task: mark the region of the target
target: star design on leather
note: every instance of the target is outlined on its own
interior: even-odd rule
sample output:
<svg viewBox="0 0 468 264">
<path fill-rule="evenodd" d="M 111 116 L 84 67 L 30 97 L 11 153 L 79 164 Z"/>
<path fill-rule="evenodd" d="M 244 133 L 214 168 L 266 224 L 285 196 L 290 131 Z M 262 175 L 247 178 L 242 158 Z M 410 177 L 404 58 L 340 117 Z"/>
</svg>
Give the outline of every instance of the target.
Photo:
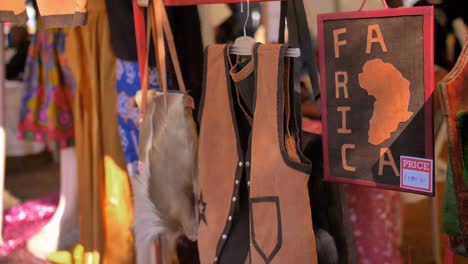
<svg viewBox="0 0 468 264">
<path fill-rule="evenodd" d="M 203 200 L 203 194 L 201 191 L 200 194 L 198 201 L 198 207 L 199 223 L 199 225 L 202 220 L 207 226 L 206 213 L 205 215 L 207 203 Z"/>
</svg>

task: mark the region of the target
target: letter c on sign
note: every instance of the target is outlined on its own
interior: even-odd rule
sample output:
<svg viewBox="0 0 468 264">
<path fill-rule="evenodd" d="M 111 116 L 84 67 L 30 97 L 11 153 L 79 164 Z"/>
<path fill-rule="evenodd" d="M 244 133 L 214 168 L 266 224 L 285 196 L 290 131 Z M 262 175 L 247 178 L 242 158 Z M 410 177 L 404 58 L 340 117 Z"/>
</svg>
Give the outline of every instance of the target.
<svg viewBox="0 0 468 264">
<path fill-rule="evenodd" d="M 348 171 L 352 171 L 352 172 L 356 171 L 356 168 L 348 165 L 347 160 L 347 149 L 355 149 L 355 145 L 353 144 L 343 144 L 341 149 L 342 159 L 342 165 L 344 170 Z"/>
</svg>

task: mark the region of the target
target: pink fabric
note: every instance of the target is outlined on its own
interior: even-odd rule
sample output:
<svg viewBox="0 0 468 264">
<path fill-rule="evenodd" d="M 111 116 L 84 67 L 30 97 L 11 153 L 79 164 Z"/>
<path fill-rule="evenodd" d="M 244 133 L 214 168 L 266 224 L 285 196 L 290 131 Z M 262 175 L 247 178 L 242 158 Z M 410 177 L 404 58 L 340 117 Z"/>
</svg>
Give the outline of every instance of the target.
<svg viewBox="0 0 468 264">
<path fill-rule="evenodd" d="M 348 184 L 346 189 L 348 193 L 348 203 L 356 251 L 358 259 L 358 263 L 366 264 L 379 263 L 390 263 L 394 264 L 403 263 L 399 248 L 399 240 L 401 236 L 402 204 L 399 193 L 385 190 Z"/>
<path fill-rule="evenodd" d="M 321 121 L 319 120 L 314 120 L 306 118 L 303 118 L 303 130 L 313 133 L 318 134 L 322 134 L 322 130 Z"/>
<path fill-rule="evenodd" d="M 457 264 L 457 258 L 456 256 L 450 248 L 450 240 L 448 236 L 445 236 L 445 246 L 446 244 L 445 251 L 444 260 L 444 264 Z M 468 39 L 468 35 L 467 33 L 467 37 Z"/>
<path fill-rule="evenodd" d="M 3 220 L 4 227 L 3 236 L 5 243 L 0 246 L 0 256 L 7 256 L 16 249 L 20 248 L 25 245 L 26 241 L 41 229 L 46 224 L 49 222 L 56 210 L 59 198 L 59 194 L 54 194 L 39 199 L 30 201 L 4 211 Z"/>
</svg>

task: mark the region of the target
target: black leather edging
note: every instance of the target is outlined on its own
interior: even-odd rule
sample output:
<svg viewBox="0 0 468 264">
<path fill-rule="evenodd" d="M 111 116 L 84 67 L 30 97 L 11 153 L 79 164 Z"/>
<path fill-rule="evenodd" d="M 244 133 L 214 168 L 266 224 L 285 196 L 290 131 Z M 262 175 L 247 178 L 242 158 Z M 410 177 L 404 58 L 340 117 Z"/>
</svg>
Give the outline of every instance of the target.
<svg viewBox="0 0 468 264">
<path fill-rule="evenodd" d="M 274 258 L 282 247 L 282 230 L 281 213 L 279 200 L 279 196 L 266 196 L 260 197 L 250 198 L 250 204 L 249 202 L 250 211 L 251 233 L 251 239 L 254 246 L 257 251 L 265 262 L 265 264 L 269 264 Z M 255 227 L 253 205 L 255 203 L 274 203 L 276 208 L 277 214 L 277 225 L 278 223 L 277 232 L 277 241 L 275 246 L 271 253 L 267 256 L 266 254 L 258 244 L 255 237 Z"/>
<path fill-rule="evenodd" d="M 235 174 L 234 185 L 234 186 L 230 201 L 230 207 L 228 217 L 231 216 L 232 218 L 230 222 L 228 218 L 227 218 L 225 224 L 225 226 L 221 234 L 216 247 L 216 256 L 219 260 L 222 250 L 224 247 L 226 240 L 227 239 L 223 239 L 222 235 L 227 235 L 229 238 L 229 232 L 231 228 L 232 224 L 235 219 L 234 218 L 234 214 L 236 210 L 240 203 L 239 191 L 241 182 L 241 177 L 243 170 L 244 167 L 237 166 Z M 236 197 L 237 200 L 235 202 L 231 201 L 232 197 Z M 235 184 L 236 179 L 240 183 L 236 184 Z"/>
<path fill-rule="evenodd" d="M 235 113 L 234 99 L 232 94 L 233 88 L 231 84 L 230 67 L 229 60 L 228 62 L 229 51 L 229 47 L 232 46 L 232 43 L 225 44 L 224 53 L 225 70 L 227 85 L 227 90 L 231 115 L 232 122 L 234 129 L 236 137 L 237 148 L 239 160 L 243 162 L 244 162 L 244 152 L 242 147 L 240 143 L 236 112 Z"/>
<path fill-rule="evenodd" d="M 236 115 L 234 107 L 234 102 L 232 96 L 232 91 L 231 78 L 229 73 L 230 65 L 228 60 L 230 43 L 225 45 L 223 57 L 225 66 L 226 82 L 226 91 L 228 95 L 229 104 L 231 115 L 231 120 L 235 132 L 238 156 L 237 163 L 242 162 L 244 163 L 244 155 L 240 143 Z M 231 197 L 236 197 L 237 200 L 234 203 L 231 199 L 229 212 L 228 216 L 234 217 L 234 213 L 240 202 L 239 191 L 240 186 L 241 182 L 241 178 L 245 165 L 241 166 L 237 165 L 234 179 L 234 185 L 233 191 Z M 226 219 L 225 226 L 218 241 L 216 249 L 216 257 L 219 259 L 222 250 L 225 244 L 226 239 L 221 238 L 223 234 L 229 236 L 229 232 L 231 228 L 234 218 L 229 221 L 229 219 Z M 239 181 L 237 185 L 235 181 Z"/>
<path fill-rule="evenodd" d="M 306 173 L 310 175 L 312 168 L 310 162 L 307 164 L 295 161 L 290 158 L 286 150 L 284 140 L 284 97 L 283 93 L 284 85 L 284 59 L 287 46 L 283 45 L 281 49 L 278 63 L 279 67 L 278 67 L 277 104 L 277 121 L 278 137 L 280 149 L 281 154 L 285 163 L 290 167 L 296 170 Z"/>
<path fill-rule="evenodd" d="M 292 58 L 286 58 L 285 56 L 285 60 L 290 60 L 289 66 L 290 68 L 288 72 L 293 76 L 288 78 L 288 83 L 289 87 L 288 91 L 290 100 L 289 104 L 291 108 L 290 114 L 290 124 L 286 124 L 289 128 L 296 142 L 296 151 L 300 158 L 300 162 L 304 164 L 308 164 L 313 166 L 312 162 L 305 156 L 302 150 L 301 146 L 303 138 L 302 119 L 302 113 L 301 96 L 300 92 L 296 91 L 296 87 L 300 86 L 299 81 L 299 71 L 296 69 L 300 69 L 299 61 Z M 285 75 L 283 78 L 287 78 Z"/>
<path fill-rule="evenodd" d="M 208 58 L 208 48 L 207 46 L 204 50 L 204 55 L 203 74 L 202 89 L 202 93 L 200 98 L 199 107 L 197 115 L 198 122 L 200 129 L 201 127 L 201 122 L 204 106 L 206 94 L 207 73 L 208 64 L 207 66 Z"/>
</svg>

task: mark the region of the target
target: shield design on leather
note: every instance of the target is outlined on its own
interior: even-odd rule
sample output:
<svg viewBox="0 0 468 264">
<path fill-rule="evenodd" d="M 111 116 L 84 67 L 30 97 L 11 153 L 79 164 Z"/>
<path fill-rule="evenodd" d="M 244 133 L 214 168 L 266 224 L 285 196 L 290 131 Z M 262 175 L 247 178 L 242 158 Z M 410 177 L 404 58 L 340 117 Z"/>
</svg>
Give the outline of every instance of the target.
<svg viewBox="0 0 468 264">
<path fill-rule="evenodd" d="M 267 196 L 265 197 L 256 197 L 250 199 L 251 236 L 252 241 L 255 248 L 265 262 L 266 264 L 270 263 L 279 251 L 282 244 L 282 230 L 279 196 Z M 268 222 L 264 220 L 268 218 Z"/>
</svg>

